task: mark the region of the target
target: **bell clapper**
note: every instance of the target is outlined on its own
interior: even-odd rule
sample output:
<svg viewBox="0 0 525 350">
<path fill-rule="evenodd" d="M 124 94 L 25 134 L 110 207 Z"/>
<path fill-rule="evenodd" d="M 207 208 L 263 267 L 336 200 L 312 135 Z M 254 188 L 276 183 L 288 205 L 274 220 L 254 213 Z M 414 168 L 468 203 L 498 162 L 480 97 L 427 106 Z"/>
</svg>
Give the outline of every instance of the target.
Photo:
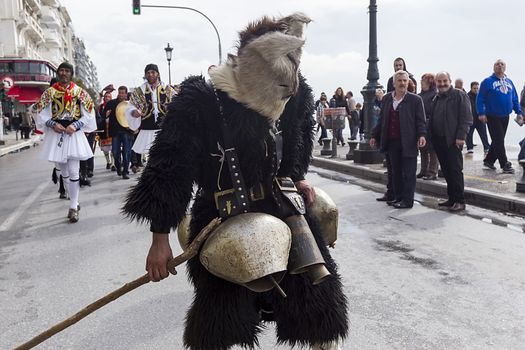
<svg viewBox="0 0 525 350">
<path fill-rule="evenodd" d="M 273 276 L 268 276 L 268 277 L 274 286 L 281 295 L 285 298 L 287 297 L 287 296 L 283 289 L 282 289 L 274 278 Z"/>
</svg>

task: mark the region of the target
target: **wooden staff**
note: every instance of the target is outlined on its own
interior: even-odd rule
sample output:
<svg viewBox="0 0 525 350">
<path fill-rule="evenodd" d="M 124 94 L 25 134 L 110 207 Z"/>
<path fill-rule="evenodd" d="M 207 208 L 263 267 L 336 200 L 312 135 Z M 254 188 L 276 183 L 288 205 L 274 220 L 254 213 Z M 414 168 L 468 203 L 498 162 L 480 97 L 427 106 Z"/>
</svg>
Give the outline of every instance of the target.
<svg viewBox="0 0 525 350">
<path fill-rule="evenodd" d="M 30 349 L 41 343 L 47 339 L 79 321 L 100 308 L 127 293 L 149 282 L 151 282 L 147 274 L 129 283 L 99 299 L 86 307 L 74 315 L 50 328 L 23 344 L 13 350 L 25 350 Z M 220 223 L 220 218 L 215 218 L 201 231 L 183 253 L 174 258 L 168 262 L 168 269 L 172 274 L 176 274 L 175 267 L 195 256 L 199 251 L 200 247 L 210 234 Z"/>
</svg>

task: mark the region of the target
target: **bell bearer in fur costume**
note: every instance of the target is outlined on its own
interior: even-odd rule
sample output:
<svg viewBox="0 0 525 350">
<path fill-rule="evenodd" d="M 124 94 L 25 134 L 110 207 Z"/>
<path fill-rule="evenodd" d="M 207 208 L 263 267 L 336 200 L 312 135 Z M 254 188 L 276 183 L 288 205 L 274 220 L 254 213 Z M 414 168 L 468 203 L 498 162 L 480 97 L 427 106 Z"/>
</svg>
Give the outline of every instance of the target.
<svg viewBox="0 0 525 350">
<path fill-rule="evenodd" d="M 195 289 L 195 296 L 186 317 L 184 345 L 191 350 L 226 350 L 236 345 L 248 348 L 256 348 L 263 321 L 275 321 L 278 343 L 322 349 L 338 349 L 338 343 L 346 338 L 348 330 L 347 304 L 337 266 L 328 251 L 318 222 L 307 211 L 315 196 L 314 189 L 305 180 L 313 147 L 314 107 L 312 91 L 298 70 L 304 41 L 303 28 L 311 20 L 302 14 L 297 13 L 283 18 L 264 18 L 251 24 L 241 33 L 236 56 L 230 54 L 226 63 L 208 71 L 212 80 L 208 82 L 201 76 L 190 77 L 181 84 L 181 93 L 174 98 L 160 131 L 151 148 L 149 161 L 138 183 L 128 194 L 124 210 L 132 219 L 149 222 L 153 238 L 145 265 L 151 280 L 158 281 L 168 276 L 166 262 L 173 257 L 168 233 L 183 220 L 195 183 L 197 187 L 189 227 L 189 241 L 212 219 L 221 216 L 224 222 L 255 213 L 263 213 L 285 221 L 293 232 L 298 227 L 312 236 L 312 249 L 318 252 L 318 267 L 324 272 L 322 281 L 314 285 L 307 273 L 286 273 L 279 282 L 287 297 L 283 298 L 275 288 L 264 292 L 257 292 L 210 273 L 198 257 L 188 260 L 188 275 Z"/>
</svg>

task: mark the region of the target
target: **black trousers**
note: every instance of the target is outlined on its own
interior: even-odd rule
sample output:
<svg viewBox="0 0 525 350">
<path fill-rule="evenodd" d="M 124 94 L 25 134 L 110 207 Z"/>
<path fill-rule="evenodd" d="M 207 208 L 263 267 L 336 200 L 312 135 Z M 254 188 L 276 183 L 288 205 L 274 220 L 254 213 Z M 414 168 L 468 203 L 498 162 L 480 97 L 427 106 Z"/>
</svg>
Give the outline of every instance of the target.
<svg viewBox="0 0 525 350">
<path fill-rule="evenodd" d="M 21 138 L 24 139 L 29 139 L 30 137 L 31 127 L 27 126 L 22 126 L 21 128 L 20 126 L 21 134 Z"/>
<path fill-rule="evenodd" d="M 80 161 L 80 171 L 84 176 L 87 175 L 87 172 L 93 172 L 94 170 L 94 157 L 92 157 L 88 159 L 83 161 Z M 86 137 L 90 146 L 92 150 L 94 150 L 96 141 L 95 138 L 96 134 L 94 133 L 89 133 L 91 134 L 86 134 Z"/>
<path fill-rule="evenodd" d="M 466 141 L 467 149 L 472 151 L 473 147 L 473 135 L 475 130 L 477 130 L 483 145 L 484 151 L 488 151 L 490 147 L 490 144 L 488 140 L 487 133 L 487 128 L 486 124 L 480 121 L 478 117 L 474 117 L 473 124 L 471 125 L 467 134 Z"/>
<path fill-rule="evenodd" d="M 132 150 L 131 151 L 131 160 L 130 158 L 131 164 L 132 166 L 141 167 L 143 166 L 142 161 L 142 154 L 137 153 Z M 133 143 L 134 143 L 138 135 L 138 133 L 133 135 Z"/>
<path fill-rule="evenodd" d="M 389 160 L 388 154 L 385 154 L 385 161 L 387 169 L 387 183 L 386 188 L 387 186 L 386 196 L 387 196 L 389 200 L 394 200 L 395 198 L 393 187 L 392 182 L 393 184 L 392 175 L 392 170 L 391 163 Z"/>
<path fill-rule="evenodd" d="M 416 183 L 417 157 L 407 157 L 403 156 L 401 142 L 400 140 L 389 140 L 388 142 L 387 155 L 391 170 L 392 178 L 392 187 L 394 194 L 395 200 L 402 201 L 407 204 L 412 205 L 414 200 L 414 196 Z"/>
<path fill-rule="evenodd" d="M 487 116 L 487 122 L 489 133 L 491 137 L 492 142 L 488 153 L 484 161 L 493 164 L 498 160 L 501 168 L 505 166 L 508 161 L 505 148 L 504 141 L 509 121 L 509 117 L 501 117 Z"/>
<path fill-rule="evenodd" d="M 447 192 L 449 200 L 454 203 L 458 202 L 465 204 L 464 189 L 463 162 L 463 156 L 461 150 L 455 145 L 448 145 L 445 137 L 433 136 L 432 141 L 433 146 L 436 153 L 447 184 Z"/>
<path fill-rule="evenodd" d="M 143 166 L 142 161 L 142 154 L 137 153 L 132 150 L 131 151 L 131 165 L 134 166 L 140 167 Z"/>
</svg>

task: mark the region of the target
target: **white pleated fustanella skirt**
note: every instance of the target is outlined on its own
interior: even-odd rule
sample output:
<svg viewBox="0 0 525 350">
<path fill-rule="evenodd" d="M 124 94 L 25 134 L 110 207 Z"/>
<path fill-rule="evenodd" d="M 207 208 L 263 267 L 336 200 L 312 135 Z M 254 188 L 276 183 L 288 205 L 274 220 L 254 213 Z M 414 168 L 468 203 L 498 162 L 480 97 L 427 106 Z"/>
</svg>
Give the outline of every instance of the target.
<svg viewBox="0 0 525 350">
<path fill-rule="evenodd" d="M 48 129 L 45 135 L 41 157 L 49 161 L 59 163 L 65 163 L 68 159 L 77 160 L 86 160 L 93 157 L 93 152 L 89 144 L 85 135 L 82 131 L 78 131 L 70 135 L 63 133 L 57 133 L 49 129 Z"/>
<path fill-rule="evenodd" d="M 151 146 L 159 130 L 160 129 L 155 129 L 157 130 L 140 130 L 140 131 L 132 147 L 132 149 L 134 152 L 139 154 L 148 153 Z"/>
</svg>

